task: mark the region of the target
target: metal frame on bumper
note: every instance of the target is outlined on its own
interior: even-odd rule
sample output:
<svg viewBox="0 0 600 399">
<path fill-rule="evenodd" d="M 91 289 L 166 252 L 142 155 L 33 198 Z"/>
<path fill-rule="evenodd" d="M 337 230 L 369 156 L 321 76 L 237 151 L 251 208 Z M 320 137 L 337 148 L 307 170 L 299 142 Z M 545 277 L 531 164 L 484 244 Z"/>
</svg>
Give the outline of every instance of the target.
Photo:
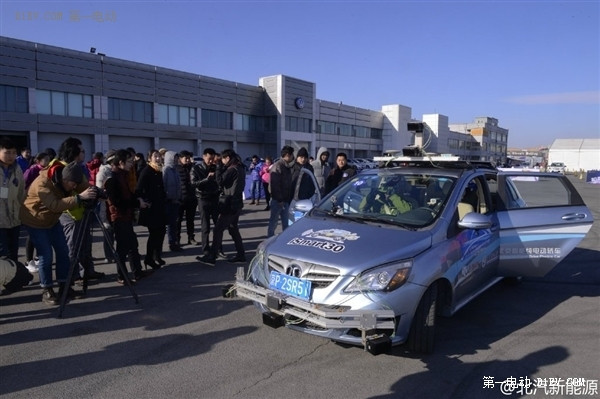
<svg viewBox="0 0 600 399">
<path fill-rule="evenodd" d="M 236 274 L 236 280 L 231 290 L 234 296 L 244 298 L 263 305 L 273 313 L 281 317 L 290 316 L 309 322 L 326 329 L 354 328 L 360 330 L 364 349 L 374 354 L 386 351 L 391 347 L 391 341 L 387 335 L 374 333 L 378 329 L 396 330 L 395 315 L 393 310 L 353 310 L 343 307 L 338 307 L 309 303 L 288 295 L 262 287 L 244 279 L 244 267 L 238 267 Z M 266 322 L 264 317 L 264 323 L 276 327 L 273 322 Z"/>
</svg>

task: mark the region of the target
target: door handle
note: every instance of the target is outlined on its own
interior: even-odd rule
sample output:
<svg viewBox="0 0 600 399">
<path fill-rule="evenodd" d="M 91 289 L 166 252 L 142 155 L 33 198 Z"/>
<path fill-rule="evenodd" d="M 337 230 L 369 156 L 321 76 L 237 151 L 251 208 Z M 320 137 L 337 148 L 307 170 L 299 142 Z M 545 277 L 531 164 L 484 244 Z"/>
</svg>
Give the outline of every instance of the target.
<svg viewBox="0 0 600 399">
<path fill-rule="evenodd" d="M 568 213 L 570 214 L 566 214 L 561 217 L 562 220 L 572 220 L 583 219 L 587 218 L 587 215 L 584 213 Z"/>
</svg>

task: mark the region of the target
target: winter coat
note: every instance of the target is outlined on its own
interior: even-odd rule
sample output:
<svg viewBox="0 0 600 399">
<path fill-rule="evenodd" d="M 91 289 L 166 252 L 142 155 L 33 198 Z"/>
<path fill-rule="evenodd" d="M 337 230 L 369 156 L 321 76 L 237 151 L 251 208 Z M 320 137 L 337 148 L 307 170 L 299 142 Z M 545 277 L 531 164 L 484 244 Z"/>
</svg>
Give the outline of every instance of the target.
<svg viewBox="0 0 600 399">
<path fill-rule="evenodd" d="M 84 214 L 85 209 L 83 205 L 80 204 L 76 206 L 65 211 L 73 218 L 73 219 L 77 221 L 82 219 Z M 90 186 L 88 179 L 84 179 L 75 189 L 75 193 L 81 193 Z M 49 169 L 57 165 L 61 165 L 66 166 L 67 162 L 59 160 L 58 157 L 50 162 Z M 80 164 L 84 173 L 84 176 L 89 176 L 89 172 L 84 164 Z"/>
<path fill-rule="evenodd" d="M 272 200 L 279 202 L 290 203 L 293 195 L 292 190 L 292 168 L 293 164 L 288 166 L 283 159 L 280 159 L 274 163 L 270 170 L 270 182 L 269 186 L 271 192 Z"/>
<path fill-rule="evenodd" d="M 176 169 L 176 153 L 173 151 L 167 151 L 164 156 L 163 177 L 164 188 L 166 193 L 166 198 L 168 202 L 180 202 L 182 199 L 182 191 L 180 178 L 178 173 Z"/>
<path fill-rule="evenodd" d="M 356 170 L 347 164 L 342 168 L 337 167 L 332 170 L 326 180 L 325 187 L 325 195 L 332 191 L 337 187 L 350 178 L 356 175 Z"/>
<path fill-rule="evenodd" d="M 260 172 L 262 168 L 263 164 L 263 162 L 258 161 L 256 164 L 252 163 L 249 168 L 250 169 L 251 179 L 253 181 L 260 181 L 261 179 Z"/>
<path fill-rule="evenodd" d="M 113 170 L 111 177 L 105 181 L 105 187 L 108 198 L 108 212 L 111 222 L 133 222 L 134 209 L 138 208 L 139 204 L 138 198 L 129 188 L 129 172 L 121 169 Z"/>
<path fill-rule="evenodd" d="M 151 207 L 142 209 L 139 217 L 146 220 L 139 222 L 151 226 L 158 226 L 166 224 L 166 193 L 164 188 L 163 175 L 161 170 L 157 170 L 150 164 L 148 164 L 141 172 L 137 182 L 136 195 L 146 201 L 151 203 Z M 145 218 L 142 218 L 142 212 L 146 213 Z"/>
<path fill-rule="evenodd" d="M 310 163 L 313 168 L 315 177 L 320 188 L 324 191 L 325 182 L 331 171 L 331 166 L 328 162 L 324 163 L 321 160 L 321 155 L 325 152 L 329 152 L 326 147 L 320 147 L 318 151 L 317 156 L 315 160 Z"/>
<path fill-rule="evenodd" d="M 261 179 L 263 182 L 269 184 L 270 182 L 270 169 L 272 165 L 272 164 L 263 163 L 260 173 Z"/>
<path fill-rule="evenodd" d="M 305 173 L 304 173 L 301 180 L 297 199 L 308 199 L 312 197 L 315 193 L 316 189 L 314 186 L 313 180 Z M 295 193 L 297 182 L 301 169 L 305 168 L 309 170 L 314 173 L 312 166 L 308 163 L 302 165 L 297 162 L 292 166 L 292 199 Z"/>
<path fill-rule="evenodd" d="M 58 222 L 62 213 L 70 209 L 78 207 L 78 201 L 76 195 L 76 191 L 70 192 L 66 192 L 62 185 L 62 169 L 65 167 L 59 162 L 48 168 L 43 169 L 38 177 L 33 182 L 29 188 L 26 198 L 20 211 L 20 219 L 23 224 L 35 228 L 51 228 Z"/>
<path fill-rule="evenodd" d="M 196 200 L 194 189 L 191 184 L 191 173 L 192 165 L 190 164 L 183 165 L 178 163 L 176 167 L 181 184 L 182 198 L 184 202 L 190 202 Z"/>
<path fill-rule="evenodd" d="M 25 182 L 22 169 L 15 161 L 11 166 L 4 165 L 0 166 L 0 187 L 8 190 L 7 194 L 7 198 L 0 198 L 0 228 L 12 228 L 20 225 L 21 223 L 19 215 L 22 204 L 25 197 Z"/>
<path fill-rule="evenodd" d="M 232 160 L 223 168 L 221 173 L 217 173 L 217 180 L 224 196 L 231 196 L 231 209 L 234 211 L 242 210 L 243 206 L 243 194 L 245 187 L 245 166 L 237 160 Z"/>
<path fill-rule="evenodd" d="M 203 161 L 198 164 L 194 165 L 190 174 L 190 184 L 195 189 L 195 193 L 198 199 L 204 201 L 216 201 L 219 195 L 219 187 L 214 174 L 212 177 L 208 177 L 209 172 L 207 164 Z"/>
<path fill-rule="evenodd" d="M 27 190 L 33 181 L 38 177 L 40 172 L 43 168 L 39 163 L 36 163 L 26 170 L 23 176 L 24 176 L 25 184 L 25 189 Z"/>
<path fill-rule="evenodd" d="M 88 180 L 90 185 L 96 185 L 97 174 L 101 165 L 102 165 L 102 160 L 100 159 L 94 159 L 90 161 L 86 164 L 86 165 L 89 171 L 89 180 Z"/>
</svg>

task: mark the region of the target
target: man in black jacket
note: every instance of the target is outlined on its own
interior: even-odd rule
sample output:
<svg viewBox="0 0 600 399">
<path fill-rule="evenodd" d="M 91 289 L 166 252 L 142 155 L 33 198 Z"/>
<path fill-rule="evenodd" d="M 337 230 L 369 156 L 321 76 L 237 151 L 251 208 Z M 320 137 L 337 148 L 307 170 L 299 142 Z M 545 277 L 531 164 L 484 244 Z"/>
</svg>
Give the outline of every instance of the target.
<svg viewBox="0 0 600 399">
<path fill-rule="evenodd" d="M 281 157 L 278 161 L 274 163 L 270 170 L 270 187 L 271 193 L 270 216 L 267 234 L 268 238 L 274 235 L 279 219 L 281 219 L 283 231 L 288 227 L 288 216 L 289 206 L 293 196 L 292 189 L 292 168 L 294 164 L 294 149 L 290 146 L 285 145 L 281 151 Z"/>
<path fill-rule="evenodd" d="M 211 264 L 215 264 L 218 253 L 222 246 L 223 233 L 227 229 L 233 240 L 235 245 L 236 252 L 235 256 L 228 258 L 228 261 L 233 263 L 246 262 L 245 252 L 241 236 L 238 225 L 239 219 L 243 205 L 243 194 L 245 187 L 245 168 L 238 155 L 232 149 L 228 149 L 221 152 L 222 161 L 224 165 L 222 169 L 217 170 L 217 180 L 222 193 L 219 206 L 219 215 L 213 233 L 213 241 L 210 252 L 199 259 L 200 261 Z"/>
<path fill-rule="evenodd" d="M 218 215 L 217 210 L 217 206 L 219 194 L 219 187 L 216 178 L 215 150 L 211 148 L 205 148 L 202 157 L 202 161 L 192 167 L 190 182 L 191 186 L 195 191 L 198 202 L 198 207 L 201 223 L 201 242 L 202 250 L 205 255 L 209 254 L 210 250 L 210 244 L 209 237 L 211 220 L 216 223 Z"/>
<path fill-rule="evenodd" d="M 347 162 L 347 155 L 343 152 L 339 152 L 336 157 L 336 167 L 332 169 L 327 178 L 325 182 L 325 194 L 329 193 L 347 180 L 351 178 L 356 175 L 356 170 L 350 166 Z"/>
</svg>

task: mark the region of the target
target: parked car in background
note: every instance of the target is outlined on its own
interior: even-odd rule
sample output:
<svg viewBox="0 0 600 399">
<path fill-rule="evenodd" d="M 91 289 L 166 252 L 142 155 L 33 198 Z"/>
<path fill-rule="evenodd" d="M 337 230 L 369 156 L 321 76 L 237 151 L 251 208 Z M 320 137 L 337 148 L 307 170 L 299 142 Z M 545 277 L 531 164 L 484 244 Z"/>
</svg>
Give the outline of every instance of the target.
<svg viewBox="0 0 600 399">
<path fill-rule="evenodd" d="M 243 267 L 238 269 L 233 290 L 237 296 L 253 301 L 263 315 L 263 322 L 273 327 L 283 326 L 343 343 L 362 346 L 373 354 L 389 350 L 392 345 L 405 344 L 409 351 L 427 353 L 433 351 L 437 316 L 450 316 L 504 277 L 544 276 L 571 252 L 585 236 L 593 223 L 592 214 L 566 176 L 560 174 L 503 170 L 462 161 L 444 162 L 420 158 L 396 163 L 403 166 L 364 170 L 327 195 L 310 210 L 311 201 L 298 201 L 291 210 L 301 211 L 287 229 L 259 245 L 246 274 Z"/>
<path fill-rule="evenodd" d="M 564 174 L 566 169 L 566 165 L 564 163 L 560 162 L 552 162 L 548 167 L 548 172 L 555 173 L 560 173 Z"/>
<path fill-rule="evenodd" d="M 363 170 L 365 167 L 365 165 L 361 162 L 355 159 L 351 158 L 349 158 L 348 160 L 347 158 L 347 163 L 350 167 L 354 168 L 357 172 Z"/>
<path fill-rule="evenodd" d="M 355 158 L 358 162 L 362 163 L 363 167 L 363 168 L 370 169 L 375 168 L 378 166 L 377 163 L 370 159 L 366 158 Z"/>
</svg>

